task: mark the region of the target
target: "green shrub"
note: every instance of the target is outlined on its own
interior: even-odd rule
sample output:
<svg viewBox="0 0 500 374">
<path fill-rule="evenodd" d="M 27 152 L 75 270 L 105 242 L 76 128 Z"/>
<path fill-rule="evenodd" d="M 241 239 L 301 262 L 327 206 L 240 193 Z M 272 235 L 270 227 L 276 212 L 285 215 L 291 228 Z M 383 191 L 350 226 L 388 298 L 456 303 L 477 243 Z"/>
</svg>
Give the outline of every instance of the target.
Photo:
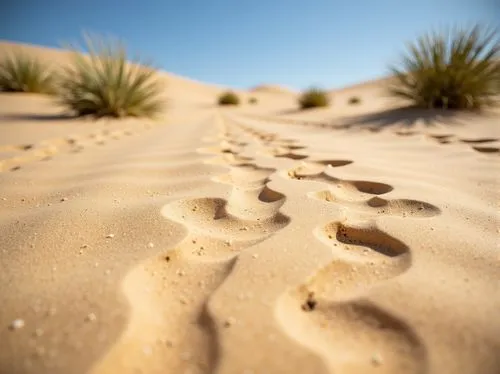
<svg viewBox="0 0 500 374">
<path fill-rule="evenodd" d="M 348 101 L 349 104 L 354 105 L 358 104 L 362 101 L 361 100 L 358 96 L 352 96 L 354 97 L 350 97 Z"/>
<path fill-rule="evenodd" d="M 328 95 L 324 90 L 313 88 L 306 91 L 300 96 L 299 100 L 299 104 L 302 109 L 305 109 L 319 107 L 325 107 L 329 105 L 329 99 Z"/>
<path fill-rule="evenodd" d="M 406 99 L 419 107 L 453 109 L 477 109 L 494 104 L 496 100 L 496 95 L 500 94 L 500 66 L 499 62 L 500 44 L 499 34 L 494 30 L 477 26 L 467 29 L 461 29 L 457 28 L 439 33 L 435 32 L 420 37 L 416 42 L 409 44 L 408 51 L 402 57 L 398 67 L 390 67 L 395 76 L 395 83 L 390 86 L 389 91 L 393 96 Z"/>
<path fill-rule="evenodd" d="M 3 58 L 0 62 L 0 91 L 9 92 L 49 93 L 52 93 L 54 88 L 54 75 L 41 61 L 22 52 L 18 52 Z"/>
<path fill-rule="evenodd" d="M 252 104 L 256 104 L 258 103 L 258 99 L 254 97 L 252 97 L 249 99 L 249 103 Z"/>
<path fill-rule="evenodd" d="M 73 59 L 72 64 L 64 68 L 59 80 L 58 94 L 59 102 L 79 116 L 88 115 L 98 117 L 124 117 L 128 116 L 141 117 L 152 117 L 161 112 L 164 104 L 160 98 L 163 88 L 155 70 L 149 66 L 139 64 L 139 62 L 129 63 L 125 47 L 122 43 L 110 39 L 92 38 L 85 36 L 86 46 L 90 55 L 85 56 L 72 47 Z"/>
<path fill-rule="evenodd" d="M 227 91 L 219 96 L 218 103 L 220 105 L 239 105 L 240 101 L 239 97 L 233 92 L 229 91 Z"/>
</svg>

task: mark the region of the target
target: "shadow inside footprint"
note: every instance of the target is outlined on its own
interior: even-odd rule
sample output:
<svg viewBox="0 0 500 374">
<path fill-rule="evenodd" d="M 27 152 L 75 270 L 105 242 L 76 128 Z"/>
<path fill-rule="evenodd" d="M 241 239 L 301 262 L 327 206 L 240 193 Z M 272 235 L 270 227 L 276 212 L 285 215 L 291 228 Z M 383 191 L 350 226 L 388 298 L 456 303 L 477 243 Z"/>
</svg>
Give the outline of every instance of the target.
<svg viewBox="0 0 500 374">
<path fill-rule="evenodd" d="M 474 150 L 481 153 L 500 153 L 500 148 L 496 147 L 473 147 Z"/>
<path fill-rule="evenodd" d="M 439 208 L 431 204 L 417 200 L 405 199 L 400 199 L 388 200 L 377 197 L 374 197 L 367 201 L 367 205 L 373 208 L 381 208 L 378 213 L 393 215 L 424 217 L 430 217 L 439 215 L 441 212 Z"/>
<path fill-rule="evenodd" d="M 494 138 L 479 138 L 477 139 L 460 139 L 461 142 L 469 144 L 477 144 L 493 142 L 494 142 L 500 139 Z"/>
<path fill-rule="evenodd" d="M 265 186 L 259 194 L 258 197 L 259 200 L 266 203 L 271 203 L 279 201 L 285 198 L 285 195 L 269 188 L 269 187 Z"/>
<path fill-rule="evenodd" d="M 294 145 L 284 145 L 283 147 L 288 149 L 291 150 L 299 150 L 308 148 L 306 146 Z"/>
<path fill-rule="evenodd" d="M 308 156 L 307 155 L 303 155 L 297 154 L 290 152 L 287 153 L 275 155 L 276 158 L 288 158 L 294 160 L 302 160 L 308 158 Z"/>
<path fill-rule="evenodd" d="M 339 222 L 327 225 L 324 230 L 330 239 L 333 233 L 338 241 L 349 246 L 361 246 L 366 247 L 385 256 L 392 257 L 398 256 L 408 252 L 409 248 L 404 243 L 384 232 L 372 226 L 366 228 L 346 226 Z"/>
<path fill-rule="evenodd" d="M 348 165 L 353 163 L 353 161 L 351 160 L 342 160 L 334 159 L 332 160 L 312 160 L 309 162 L 327 166 L 336 167 L 340 167 Z"/>
<path fill-rule="evenodd" d="M 393 187 L 387 184 L 383 183 L 368 181 L 348 181 L 348 183 L 352 184 L 358 191 L 366 193 L 375 195 L 379 195 L 387 193 L 393 190 Z"/>
</svg>

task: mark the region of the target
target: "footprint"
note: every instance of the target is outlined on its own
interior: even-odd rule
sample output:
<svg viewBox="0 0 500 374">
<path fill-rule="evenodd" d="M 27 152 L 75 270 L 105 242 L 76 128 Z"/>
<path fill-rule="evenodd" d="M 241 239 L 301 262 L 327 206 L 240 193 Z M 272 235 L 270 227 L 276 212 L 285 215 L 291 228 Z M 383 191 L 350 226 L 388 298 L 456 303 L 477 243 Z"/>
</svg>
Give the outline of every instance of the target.
<svg viewBox="0 0 500 374">
<path fill-rule="evenodd" d="M 408 253 L 409 249 L 405 244 L 386 233 L 378 229 L 372 224 L 361 226 L 348 226 L 340 222 L 331 222 L 316 234 L 324 242 L 339 249 L 348 251 L 347 254 L 336 251 L 336 254 L 343 257 L 347 255 L 349 258 L 356 257 L 366 257 L 367 254 L 378 259 L 382 259 L 378 254 L 389 257 L 395 257 Z"/>
<path fill-rule="evenodd" d="M 309 157 L 308 155 L 297 154 L 292 152 L 285 152 L 287 153 L 283 153 L 275 154 L 274 157 L 279 158 L 288 158 L 294 160 L 301 160 L 305 159 Z"/>
<path fill-rule="evenodd" d="M 312 163 L 326 166 L 337 167 L 345 166 L 354 163 L 352 162 L 354 161 L 350 160 L 328 159 L 326 160 L 311 160 L 308 162 Z"/>
<path fill-rule="evenodd" d="M 413 330 L 402 320 L 396 316 L 386 312 L 377 306 L 365 300 L 358 300 L 345 303 L 341 303 L 297 291 L 282 298 L 277 307 L 277 314 L 278 320 L 290 336 L 322 356 L 332 372 L 339 373 L 391 373 L 422 374 L 427 372 L 427 355 L 424 345 Z M 315 306 L 309 311 L 305 311 L 297 305 L 304 299 L 314 298 Z"/>
<path fill-rule="evenodd" d="M 454 135 L 452 134 L 436 134 L 434 135 L 429 135 L 430 138 L 437 140 L 441 140 L 448 139 L 454 137 Z"/>
<path fill-rule="evenodd" d="M 500 153 L 500 148 L 498 147 L 485 147 L 475 146 L 477 147 L 472 147 L 475 151 L 483 153 L 493 154 L 496 153 Z"/>
<path fill-rule="evenodd" d="M 432 217 L 441 213 L 439 208 L 431 204 L 417 200 L 405 199 L 386 200 L 378 197 L 374 197 L 366 202 L 367 205 L 373 208 L 377 208 L 377 214 L 384 214 L 401 216 L 424 217 Z"/>
<path fill-rule="evenodd" d="M 360 195 L 353 192 L 338 184 L 337 189 L 331 189 L 310 193 L 309 197 L 319 200 L 338 204 L 343 207 L 363 213 L 372 214 L 374 219 L 377 215 L 389 215 L 405 217 L 432 217 L 441 213 L 439 208 L 431 204 L 422 201 L 407 199 L 397 199 L 389 200 L 381 198 L 377 196 L 366 199 L 364 195 Z"/>
<path fill-rule="evenodd" d="M 417 134 L 417 132 L 413 131 L 396 131 L 395 134 L 399 136 L 412 136 Z"/>
<path fill-rule="evenodd" d="M 123 281 L 123 290 L 132 308 L 126 330 L 102 360 L 98 362 L 90 372 L 94 374 L 130 373 L 147 372 L 158 373 L 165 372 L 202 374 L 214 371 L 218 357 L 218 352 L 213 322 L 206 309 L 206 299 L 228 278 L 235 261 L 215 262 L 211 263 L 190 261 L 180 255 L 170 254 L 166 256 L 173 256 L 168 262 L 163 257 L 150 259 L 130 272 Z"/>
<path fill-rule="evenodd" d="M 494 142 L 500 140 L 496 138 L 479 138 L 477 139 L 460 139 L 461 142 L 469 144 L 478 144 Z"/>
<path fill-rule="evenodd" d="M 277 307 L 277 317 L 283 328 L 289 335 L 322 356 L 333 372 L 378 373 L 383 368 L 384 372 L 424 373 L 427 365 L 425 347 L 412 329 L 396 316 L 390 314 L 364 298 L 371 288 L 401 274 L 411 266 L 411 259 L 408 246 L 372 225 L 363 227 L 348 226 L 339 222 L 333 222 L 316 231 L 316 236 L 333 249 L 335 259 L 317 272 L 303 284 L 285 295 L 279 301 Z"/>
<path fill-rule="evenodd" d="M 340 167 L 348 165 L 354 162 L 350 160 L 341 160 L 343 159 L 335 160 L 331 160 L 311 160 L 308 162 L 303 161 L 300 165 L 293 168 L 288 171 L 288 176 L 294 179 L 309 179 L 313 178 L 318 179 L 324 179 L 328 180 L 330 178 L 331 181 L 339 181 L 339 179 L 331 177 L 325 173 L 326 168 Z"/>
<path fill-rule="evenodd" d="M 221 183 L 229 184 L 233 186 L 246 187 L 262 187 L 267 183 L 271 174 L 275 172 L 275 169 L 271 168 L 263 168 L 251 163 L 244 164 L 241 164 L 231 168 L 229 173 L 211 178 L 215 181 Z"/>
<path fill-rule="evenodd" d="M 281 146 L 291 151 L 296 150 L 300 150 L 308 148 L 306 146 L 296 145 L 283 145 Z"/>
<path fill-rule="evenodd" d="M 369 194 L 380 195 L 387 193 L 393 190 L 393 187 L 387 184 L 383 183 L 368 181 L 358 180 L 356 181 L 346 181 L 346 183 L 353 185 L 358 191 Z"/>
<path fill-rule="evenodd" d="M 33 149 L 35 146 L 32 144 L 28 144 L 24 145 L 20 145 L 18 148 L 20 150 L 25 151 Z"/>
</svg>

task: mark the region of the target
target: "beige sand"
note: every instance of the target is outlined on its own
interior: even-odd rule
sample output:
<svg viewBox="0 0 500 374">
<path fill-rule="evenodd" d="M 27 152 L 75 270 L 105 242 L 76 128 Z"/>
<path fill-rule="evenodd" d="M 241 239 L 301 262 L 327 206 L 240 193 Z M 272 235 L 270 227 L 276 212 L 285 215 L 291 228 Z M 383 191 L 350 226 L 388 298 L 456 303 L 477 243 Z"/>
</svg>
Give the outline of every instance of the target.
<svg viewBox="0 0 500 374">
<path fill-rule="evenodd" d="M 294 111 L 296 93 L 274 87 L 240 94 L 259 97 L 259 105 L 220 110 L 213 105 L 216 95 L 224 89 L 165 74 L 170 110 L 162 121 L 127 120 L 122 122 L 77 120 L 57 117 L 59 111 L 46 96 L 2 94 L 0 98 L 0 245 L 0 373 L 223 373 L 227 374 L 274 373 L 500 373 L 500 356 L 499 147 L 499 113 L 447 117 L 439 113 L 399 111 L 383 95 L 381 80 L 333 92 L 334 106 L 305 112 Z M 64 61 L 64 53 L 26 46 L 33 53 Z M 346 102 L 354 94 L 363 101 L 354 107 Z M 4 42 L 0 50 L 16 48 Z"/>
</svg>

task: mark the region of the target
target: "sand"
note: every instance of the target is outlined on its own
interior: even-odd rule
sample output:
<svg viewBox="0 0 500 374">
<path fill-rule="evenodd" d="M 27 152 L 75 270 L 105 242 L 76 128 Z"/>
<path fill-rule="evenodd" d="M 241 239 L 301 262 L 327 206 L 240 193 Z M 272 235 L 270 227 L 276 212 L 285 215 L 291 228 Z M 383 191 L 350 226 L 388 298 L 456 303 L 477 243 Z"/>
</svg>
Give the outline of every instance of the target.
<svg viewBox="0 0 500 374">
<path fill-rule="evenodd" d="M 296 92 L 262 88 L 239 94 L 259 97 L 259 104 L 227 109 L 213 106 L 216 96 L 225 89 L 164 73 L 169 109 L 162 120 L 89 121 L 64 118 L 49 98 L 37 95 L 0 94 L 0 308 L 0 373 L 221 373 L 472 373 L 500 373 L 500 319 L 499 184 L 500 111 L 477 115 L 403 111 L 383 95 L 383 79 L 332 92 L 333 107 L 302 112 L 295 110 Z M 64 59 L 63 52 L 25 46 L 32 53 Z M 357 106 L 346 103 L 353 94 L 362 98 Z M 3 51 L 13 47 L 3 42 Z"/>
</svg>

